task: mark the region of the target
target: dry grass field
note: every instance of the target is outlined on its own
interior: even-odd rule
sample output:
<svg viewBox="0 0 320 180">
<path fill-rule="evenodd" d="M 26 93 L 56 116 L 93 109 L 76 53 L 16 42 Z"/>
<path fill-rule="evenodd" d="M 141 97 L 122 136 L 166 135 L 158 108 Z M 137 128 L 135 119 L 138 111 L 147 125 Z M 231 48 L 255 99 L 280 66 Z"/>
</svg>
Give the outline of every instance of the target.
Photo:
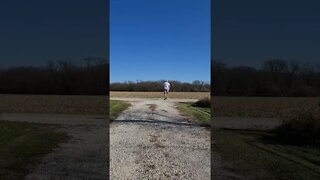
<svg viewBox="0 0 320 180">
<path fill-rule="evenodd" d="M 81 96 L 59 95 L 6 95 L 0 94 L 0 113 L 48 113 L 71 114 L 107 114 L 108 106 L 108 96 Z"/>
<path fill-rule="evenodd" d="M 80 96 L 58 95 L 2 95 L 0 97 L 0 113 L 50 113 L 73 114 L 106 114 L 108 111 L 108 96 Z M 213 107 L 212 111 L 214 116 L 227 117 L 282 117 L 283 115 L 287 115 L 297 110 L 309 108 L 314 109 L 319 108 L 320 98 L 314 98 L 268 97 L 212 97 Z M 111 97 L 146 98 L 162 98 L 162 92 L 110 92 Z M 169 98 L 186 99 L 184 98 L 199 99 L 210 96 L 209 92 L 173 92 L 169 94 Z"/>
<path fill-rule="evenodd" d="M 319 109 L 320 98 L 314 97 L 309 98 L 301 97 L 212 97 L 213 101 L 213 107 L 212 111 L 214 116 L 221 117 L 225 116 L 226 117 L 285 117 L 291 114 L 296 111 L 304 109 L 315 109 L 313 110 Z"/>
<path fill-rule="evenodd" d="M 114 97 L 131 98 L 162 98 L 163 96 L 163 92 L 137 92 L 111 91 L 110 93 L 110 97 Z M 199 99 L 207 97 L 210 97 L 210 92 L 169 92 L 168 98 L 180 99 Z"/>
</svg>

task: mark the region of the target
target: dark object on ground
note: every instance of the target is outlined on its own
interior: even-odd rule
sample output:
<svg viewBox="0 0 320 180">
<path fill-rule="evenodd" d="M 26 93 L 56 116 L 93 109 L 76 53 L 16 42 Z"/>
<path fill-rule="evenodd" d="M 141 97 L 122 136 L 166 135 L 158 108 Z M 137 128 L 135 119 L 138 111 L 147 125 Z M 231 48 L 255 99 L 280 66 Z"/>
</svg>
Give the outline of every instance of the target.
<svg viewBox="0 0 320 180">
<path fill-rule="evenodd" d="M 198 107 L 209 108 L 210 108 L 211 104 L 211 102 L 210 98 L 204 98 L 202 99 L 201 99 L 198 101 L 192 104 L 192 106 Z"/>
<path fill-rule="evenodd" d="M 283 142 L 295 145 L 307 145 L 316 146 L 320 147 L 320 114 L 319 109 L 316 114 L 314 111 L 308 110 L 303 110 L 299 112 L 294 115 L 296 116 L 291 117 L 284 121 L 282 125 L 281 125 L 273 131 L 275 134 L 275 138 L 280 141 Z"/>
</svg>

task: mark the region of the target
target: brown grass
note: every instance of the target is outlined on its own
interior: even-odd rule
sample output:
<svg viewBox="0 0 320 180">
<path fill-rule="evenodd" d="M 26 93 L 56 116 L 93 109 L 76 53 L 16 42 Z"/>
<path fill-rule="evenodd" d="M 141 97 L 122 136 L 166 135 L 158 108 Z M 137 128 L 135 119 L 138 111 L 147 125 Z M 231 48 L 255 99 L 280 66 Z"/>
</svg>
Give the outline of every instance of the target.
<svg viewBox="0 0 320 180">
<path fill-rule="evenodd" d="M 194 103 L 192 105 L 196 107 L 210 108 L 211 106 L 211 99 L 209 98 L 204 98 L 202 99 L 201 99 Z"/>
<path fill-rule="evenodd" d="M 58 95 L 0 95 L 0 113 L 49 113 L 72 114 L 107 114 L 108 106 L 108 96 L 80 96 Z"/>
<path fill-rule="evenodd" d="M 0 95 L 0 113 L 50 113 L 73 114 L 106 114 L 108 111 L 108 96 L 67 96 L 57 95 Z M 282 117 L 292 113 L 293 112 L 303 108 L 317 108 L 319 105 L 319 98 L 312 98 L 266 97 L 211 97 L 213 103 L 212 110 L 213 116 L 238 117 Z M 153 98 L 162 98 L 162 92 L 110 92 L 111 97 L 130 97 Z M 210 96 L 209 92 L 169 92 L 169 98 L 180 98 L 201 99 Z"/>
<path fill-rule="evenodd" d="M 293 112 L 288 118 L 284 120 L 283 124 L 274 130 L 276 139 L 285 143 L 287 143 L 297 145 L 307 145 L 316 146 L 320 147 L 320 108 L 316 109 L 304 109 L 297 112 Z"/>
<path fill-rule="evenodd" d="M 213 95 L 212 100 L 213 104 L 212 108 L 212 112 L 214 116 L 221 117 L 225 116 L 226 117 L 276 117 L 280 118 L 301 109 L 306 108 L 317 109 L 319 102 L 319 98 L 314 97 L 310 98 L 300 97 L 214 97 Z"/>
<path fill-rule="evenodd" d="M 111 97 L 115 97 L 132 98 L 163 98 L 163 92 L 135 92 L 115 91 L 111 91 L 110 94 Z M 210 92 L 169 92 L 168 98 L 181 99 L 200 99 L 208 97 L 210 97 Z"/>
</svg>

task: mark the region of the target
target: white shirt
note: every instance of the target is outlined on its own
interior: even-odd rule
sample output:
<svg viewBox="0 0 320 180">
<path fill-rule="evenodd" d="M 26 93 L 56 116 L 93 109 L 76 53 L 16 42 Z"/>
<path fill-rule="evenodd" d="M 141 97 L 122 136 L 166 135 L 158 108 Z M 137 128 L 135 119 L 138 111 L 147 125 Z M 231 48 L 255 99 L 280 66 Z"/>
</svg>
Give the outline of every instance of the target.
<svg viewBox="0 0 320 180">
<path fill-rule="evenodd" d="M 163 83 L 163 88 L 169 90 L 170 88 L 170 83 L 166 81 L 166 82 Z"/>
</svg>

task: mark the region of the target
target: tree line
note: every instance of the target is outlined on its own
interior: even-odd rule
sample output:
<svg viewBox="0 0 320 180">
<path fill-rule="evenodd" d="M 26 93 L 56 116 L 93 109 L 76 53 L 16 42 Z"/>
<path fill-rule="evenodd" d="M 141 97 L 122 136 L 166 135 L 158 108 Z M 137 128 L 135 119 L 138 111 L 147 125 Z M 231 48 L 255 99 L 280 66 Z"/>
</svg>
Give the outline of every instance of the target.
<svg viewBox="0 0 320 180">
<path fill-rule="evenodd" d="M 105 95 L 110 92 L 108 90 L 109 70 L 109 65 L 105 59 L 101 58 L 84 58 L 85 64 L 81 65 L 76 65 L 69 62 L 62 61 L 54 62 L 50 62 L 45 66 L 40 67 L 24 66 L 4 68 L 0 68 L 0 93 L 5 94 L 58 94 L 65 95 L 69 94 L 80 95 Z"/>
<path fill-rule="evenodd" d="M 163 87 L 162 85 L 165 80 L 161 80 L 157 81 L 136 81 L 138 82 L 128 81 L 120 83 L 111 83 L 110 86 L 110 90 L 113 91 L 131 91 L 150 92 L 163 91 Z M 210 84 L 206 82 L 202 81 L 196 80 L 191 83 L 186 82 L 182 82 L 174 80 L 170 80 L 172 81 L 169 81 L 171 86 L 170 89 L 171 92 L 209 92 L 210 90 Z"/>
<path fill-rule="evenodd" d="M 212 86 L 213 88 L 212 95 L 223 96 L 296 96 L 320 96 L 320 67 L 310 64 L 279 59 L 272 59 L 264 62 L 261 68 L 255 68 L 244 66 L 230 67 L 223 63 L 215 60 L 211 65 L 212 74 L 211 75 Z"/>
<path fill-rule="evenodd" d="M 87 95 L 107 95 L 110 91 L 162 91 L 162 86 L 163 80 L 155 81 L 140 81 L 134 82 L 130 81 L 121 83 L 111 83 L 109 88 L 109 65 L 105 59 L 101 58 L 86 58 L 84 65 L 76 65 L 69 62 L 60 61 L 48 63 L 46 66 L 38 67 L 25 66 L 4 68 L 0 68 L 0 94 L 64 94 Z M 300 62 L 288 61 L 280 59 L 272 59 L 264 62 L 261 68 L 256 68 L 245 66 L 241 66 L 231 67 L 219 61 L 214 61 L 211 65 L 211 75 L 212 95 L 215 96 L 310 96 L 320 96 L 320 66 L 316 66 L 311 64 L 304 64 Z M 181 92 L 206 92 L 210 91 L 210 83 L 196 80 L 191 83 L 176 81 L 170 81 L 172 91 Z"/>
</svg>

